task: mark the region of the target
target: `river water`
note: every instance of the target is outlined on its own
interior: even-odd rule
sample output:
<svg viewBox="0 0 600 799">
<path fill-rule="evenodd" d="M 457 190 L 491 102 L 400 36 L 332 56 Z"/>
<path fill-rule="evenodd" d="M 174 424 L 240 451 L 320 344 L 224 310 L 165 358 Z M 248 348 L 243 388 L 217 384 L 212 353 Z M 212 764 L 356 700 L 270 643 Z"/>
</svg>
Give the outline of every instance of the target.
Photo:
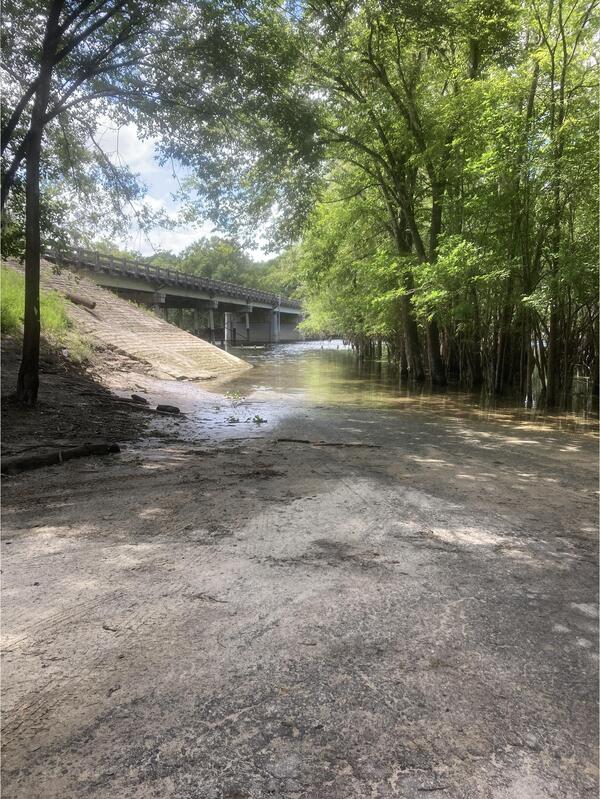
<svg viewBox="0 0 600 799">
<path fill-rule="evenodd" d="M 450 386 L 440 391 L 399 380 L 398 372 L 385 362 L 361 362 L 341 340 L 276 345 L 263 348 L 235 348 L 230 351 L 253 365 L 232 378 L 199 384 L 173 381 L 153 381 L 152 401 L 178 405 L 185 415 L 173 418 L 174 434 L 188 440 L 257 437 L 300 437 L 304 439 L 367 442 L 385 445 L 387 437 L 405 434 L 409 426 L 418 435 L 440 423 L 448 433 L 452 430 L 488 430 L 488 435 L 504 437 L 529 433 L 541 436 L 560 431 L 575 436 L 595 436 L 597 429 L 597 416 L 588 397 L 582 395 L 577 398 L 576 410 L 550 413 L 541 408 L 528 409 L 510 399 L 491 397 L 484 393 L 472 393 Z"/>
<path fill-rule="evenodd" d="M 456 418 L 469 418 L 514 425 L 588 432 L 597 429 L 597 414 L 593 411 L 591 399 L 585 393 L 575 396 L 572 411 L 550 413 L 541 408 L 528 409 L 511 399 L 493 397 L 483 392 L 468 392 L 451 386 L 442 390 L 432 390 L 425 386 L 417 386 L 399 378 L 397 370 L 385 362 L 359 361 L 352 350 L 340 340 L 275 345 L 262 349 L 236 349 L 231 351 L 255 367 L 226 384 L 228 392 L 246 397 L 255 405 L 279 417 L 285 411 L 280 405 L 285 398 L 288 412 L 294 407 L 319 409 L 337 407 L 403 413 L 411 410 Z M 230 417 L 242 419 L 243 414 L 232 411 Z M 235 405 L 235 397 L 230 401 Z"/>
</svg>

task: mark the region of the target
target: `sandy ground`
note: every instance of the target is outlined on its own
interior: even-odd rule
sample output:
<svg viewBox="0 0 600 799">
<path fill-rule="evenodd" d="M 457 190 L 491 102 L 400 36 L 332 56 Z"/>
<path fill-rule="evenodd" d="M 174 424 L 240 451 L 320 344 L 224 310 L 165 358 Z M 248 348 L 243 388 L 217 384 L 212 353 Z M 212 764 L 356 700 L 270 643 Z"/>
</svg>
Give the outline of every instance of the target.
<svg viewBox="0 0 600 799">
<path fill-rule="evenodd" d="M 182 421 L 148 421 L 146 438 L 117 456 L 73 462 L 3 480 L 3 799 L 121 798 L 242 799 L 273 797 L 336 799 L 437 796 L 476 799 L 539 799 L 598 795 L 596 439 L 588 435 L 438 414 L 324 406 L 308 409 L 282 396 L 285 413 L 251 433 L 222 432 L 216 438 Z M 322 446 L 276 441 L 285 437 L 372 446 Z M 204 398 L 207 417 L 215 399 Z"/>
</svg>

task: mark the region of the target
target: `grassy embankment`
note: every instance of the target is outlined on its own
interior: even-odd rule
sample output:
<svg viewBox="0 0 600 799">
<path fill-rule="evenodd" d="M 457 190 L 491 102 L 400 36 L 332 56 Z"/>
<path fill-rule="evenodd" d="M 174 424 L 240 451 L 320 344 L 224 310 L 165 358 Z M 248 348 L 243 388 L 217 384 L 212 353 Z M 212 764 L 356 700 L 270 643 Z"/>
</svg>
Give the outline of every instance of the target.
<svg viewBox="0 0 600 799">
<path fill-rule="evenodd" d="M 71 361 L 78 363 L 86 361 L 91 353 L 90 345 L 84 341 L 71 324 L 66 311 L 66 301 L 56 292 L 42 290 L 40 294 L 40 311 L 42 335 L 52 349 L 59 348 L 68 350 L 68 356 Z M 0 328 L 3 335 L 11 335 L 19 337 L 22 333 L 24 309 L 24 275 L 13 269 L 2 267 L 0 271 Z"/>
</svg>

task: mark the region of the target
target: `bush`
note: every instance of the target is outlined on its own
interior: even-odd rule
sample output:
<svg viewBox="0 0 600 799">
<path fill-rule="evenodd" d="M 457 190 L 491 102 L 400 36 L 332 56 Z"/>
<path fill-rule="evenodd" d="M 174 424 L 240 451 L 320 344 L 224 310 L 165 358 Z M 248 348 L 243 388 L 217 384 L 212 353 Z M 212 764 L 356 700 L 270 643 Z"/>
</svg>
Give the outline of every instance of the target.
<svg viewBox="0 0 600 799">
<path fill-rule="evenodd" d="M 21 330 L 23 324 L 24 304 L 24 278 L 23 274 L 13 269 L 2 267 L 0 274 L 0 328 L 2 333 L 15 333 Z M 40 305 L 41 325 L 43 334 L 54 338 L 61 339 L 67 331 L 69 323 L 63 299 L 54 292 L 42 291 L 40 295 Z"/>
</svg>

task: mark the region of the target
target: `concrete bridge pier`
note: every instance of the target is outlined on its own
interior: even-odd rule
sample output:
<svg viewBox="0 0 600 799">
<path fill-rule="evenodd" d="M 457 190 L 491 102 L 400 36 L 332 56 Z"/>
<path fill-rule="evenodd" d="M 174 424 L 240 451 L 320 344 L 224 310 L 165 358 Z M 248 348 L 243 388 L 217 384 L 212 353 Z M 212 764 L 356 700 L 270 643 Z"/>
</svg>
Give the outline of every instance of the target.
<svg viewBox="0 0 600 799">
<path fill-rule="evenodd" d="M 279 343 L 280 337 L 280 313 L 279 309 L 273 309 L 271 316 L 271 332 L 270 330 L 271 341 L 274 343 Z"/>
<path fill-rule="evenodd" d="M 248 306 L 238 310 L 225 312 L 225 341 L 232 346 L 238 346 L 297 341 L 302 338 L 297 328 L 297 315 L 291 314 L 276 308 L 262 308 L 254 306 Z"/>
<path fill-rule="evenodd" d="M 235 346 L 237 343 L 237 331 L 233 324 L 232 317 L 235 315 L 231 312 L 224 312 L 224 340 L 225 344 L 229 344 Z"/>
<path fill-rule="evenodd" d="M 194 320 L 193 323 L 193 330 L 198 335 L 200 331 L 205 331 L 205 312 L 208 311 L 208 336 L 210 343 L 215 344 L 215 312 L 218 308 L 218 300 L 200 300 L 195 303 L 193 311 Z"/>
<path fill-rule="evenodd" d="M 164 320 L 166 319 L 166 294 L 163 292 L 155 292 L 152 296 L 150 302 L 150 306 L 153 312 L 160 318 Z"/>
</svg>

